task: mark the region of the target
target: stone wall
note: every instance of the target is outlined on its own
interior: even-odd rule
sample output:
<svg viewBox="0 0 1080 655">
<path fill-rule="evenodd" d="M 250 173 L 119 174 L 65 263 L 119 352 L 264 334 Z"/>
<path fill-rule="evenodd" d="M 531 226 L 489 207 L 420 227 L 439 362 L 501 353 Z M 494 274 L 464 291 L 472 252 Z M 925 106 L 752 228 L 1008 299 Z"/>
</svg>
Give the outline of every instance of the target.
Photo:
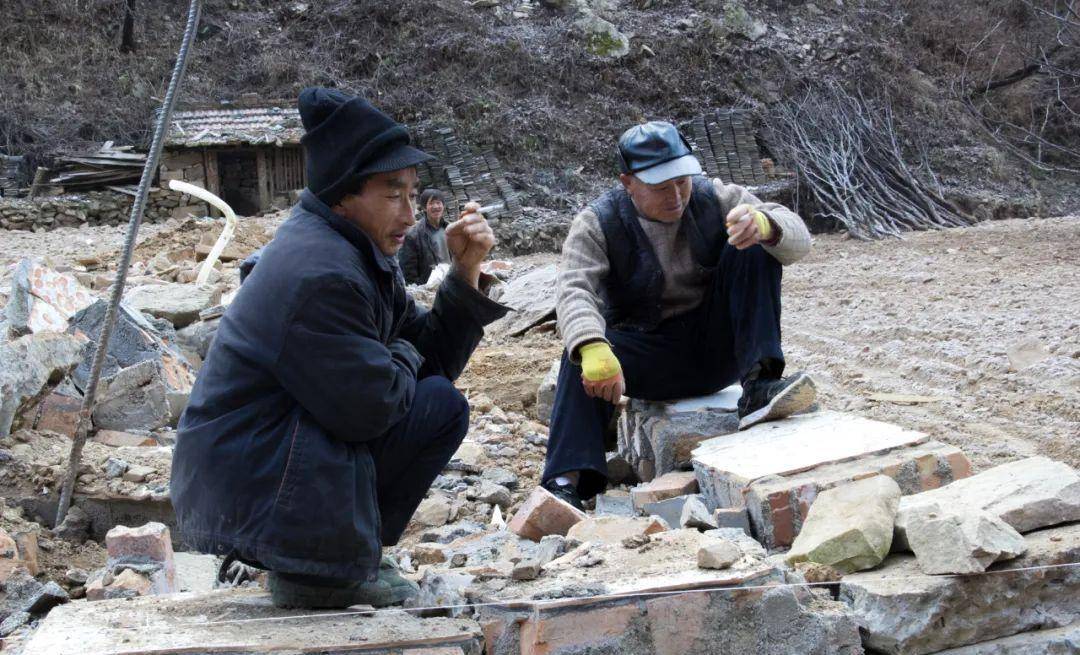
<svg viewBox="0 0 1080 655">
<path fill-rule="evenodd" d="M 0 229 L 45 231 L 59 227 L 76 227 L 82 225 L 118 225 L 127 223 L 134 198 L 130 195 L 108 191 L 96 191 L 85 193 L 27 199 L 0 198 Z M 152 222 L 164 221 L 172 216 L 181 206 L 181 196 L 169 191 L 159 190 L 151 193 L 148 199 L 144 220 Z M 195 213 L 205 212 L 201 207 Z"/>
</svg>

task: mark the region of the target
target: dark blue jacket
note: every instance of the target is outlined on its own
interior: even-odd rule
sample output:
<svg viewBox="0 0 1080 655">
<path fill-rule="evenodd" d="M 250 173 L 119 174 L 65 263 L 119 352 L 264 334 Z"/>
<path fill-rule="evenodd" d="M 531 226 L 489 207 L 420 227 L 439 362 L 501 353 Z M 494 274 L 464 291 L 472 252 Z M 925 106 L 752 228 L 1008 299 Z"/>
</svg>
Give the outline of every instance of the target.
<svg viewBox="0 0 1080 655">
<path fill-rule="evenodd" d="M 656 328 L 662 320 L 662 296 L 665 275 L 650 241 L 641 226 L 638 212 L 628 192 L 620 185 L 607 192 L 590 205 L 604 234 L 610 268 L 601 290 L 604 302 L 604 317 L 608 326 L 624 330 L 648 332 Z M 703 176 L 694 176 L 691 197 L 682 219 L 689 231 L 691 254 L 697 265 L 712 271 L 717 267 L 721 250 L 727 239 L 725 218 L 711 182 Z"/>
<path fill-rule="evenodd" d="M 306 191 L 290 217 L 279 229 L 226 312 L 180 422 L 173 462 L 171 491 L 182 539 L 201 551 L 222 554 L 235 550 L 241 558 L 276 570 L 353 579 L 368 578 L 378 562 L 380 548 L 373 462 L 366 443 L 382 436 L 409 412 L 417 378 L 436 373 L 455 380 L 481 338 L 484 326 L 507 311 L 452 274 L 441 286 L 431 311 L 419 309 L 407 294 L 394 259 L 384 256 L 365 234 Z"/>
</svg>

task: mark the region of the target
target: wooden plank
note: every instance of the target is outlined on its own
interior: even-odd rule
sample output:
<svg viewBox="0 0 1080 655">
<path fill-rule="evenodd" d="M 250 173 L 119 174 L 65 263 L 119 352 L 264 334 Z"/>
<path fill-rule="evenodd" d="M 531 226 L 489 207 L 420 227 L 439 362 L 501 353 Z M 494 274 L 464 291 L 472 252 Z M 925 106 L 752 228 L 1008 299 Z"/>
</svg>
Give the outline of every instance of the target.
<svg viewBox="0 0 1080 655">
<path fill-rule="evenodd" d="M 221 196 L 220 183 L 220 178 L 218 170 L 218 155 L 216 150 L 205 148 L 203 150 L 203 156 L 206 190 L 220 197 Z M 213 217 L 219 217 L 222 212 L 210 205 L 210 215 Z"/>
<path fill-rule="evenodd" d="M 272 192 L 272 181 L 270 178 L 269 166 L 267 160 L 266 148 L 257 148 L 256 153 L 257 177 L 259 209 L 261 211 L 268 209 L 271 204 Z"/>
</svg>

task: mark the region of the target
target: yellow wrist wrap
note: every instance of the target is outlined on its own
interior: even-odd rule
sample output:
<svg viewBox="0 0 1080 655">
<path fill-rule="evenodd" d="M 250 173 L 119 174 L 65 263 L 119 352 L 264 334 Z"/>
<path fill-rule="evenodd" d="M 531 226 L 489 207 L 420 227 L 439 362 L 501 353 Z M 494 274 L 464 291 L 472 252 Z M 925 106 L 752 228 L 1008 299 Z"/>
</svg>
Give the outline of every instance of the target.
<svg viewBox="0 0 1080 655">
<path fill-rule="evenodd" d="M 582 346 L 579 350 L 581 355 L 583 374 L 586 380 L 593 382 L 605 380 L 621 374 L 621 365 L 606 342 L 593 342 Z"/>
</svg>

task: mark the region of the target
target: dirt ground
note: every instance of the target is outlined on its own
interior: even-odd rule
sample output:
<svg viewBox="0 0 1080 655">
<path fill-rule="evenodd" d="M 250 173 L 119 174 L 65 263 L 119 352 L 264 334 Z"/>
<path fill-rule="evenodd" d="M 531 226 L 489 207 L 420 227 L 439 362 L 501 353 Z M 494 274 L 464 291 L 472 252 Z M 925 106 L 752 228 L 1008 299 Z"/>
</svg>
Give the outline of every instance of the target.
<svg viewBox="0 0 1080 655">
<path fill-rule="evenodd" d="M 809 258 L 785 270 L 783 328 L 789 371 L 807 370 L 818 380 L 823 407 L 852 412 L 917 429 L 964 449 L 978 469 L 1036 453 L 1080 466 L 1080 279 L 1080 262 L 1074 250 L 1080 239 L 1080 217 L 987 222 L 974 227 L 912 234 L 905 239 L 863 243 L 836 235 L 818 235 Z M 506 410 L 527 411 L 535 404 L 535 389 L 562 350 L 553 333 L 531 333 L 523 338 L 483 342 L 460 381 L 466 389 L 483 392 Z M 1013 372 L 1007 351 L 1024 343 L 1043 353 L 1043 359 Z M 874 400 L 872 395 L 886 393 L 923 396 L 914 404 Z"/>
</svg>

